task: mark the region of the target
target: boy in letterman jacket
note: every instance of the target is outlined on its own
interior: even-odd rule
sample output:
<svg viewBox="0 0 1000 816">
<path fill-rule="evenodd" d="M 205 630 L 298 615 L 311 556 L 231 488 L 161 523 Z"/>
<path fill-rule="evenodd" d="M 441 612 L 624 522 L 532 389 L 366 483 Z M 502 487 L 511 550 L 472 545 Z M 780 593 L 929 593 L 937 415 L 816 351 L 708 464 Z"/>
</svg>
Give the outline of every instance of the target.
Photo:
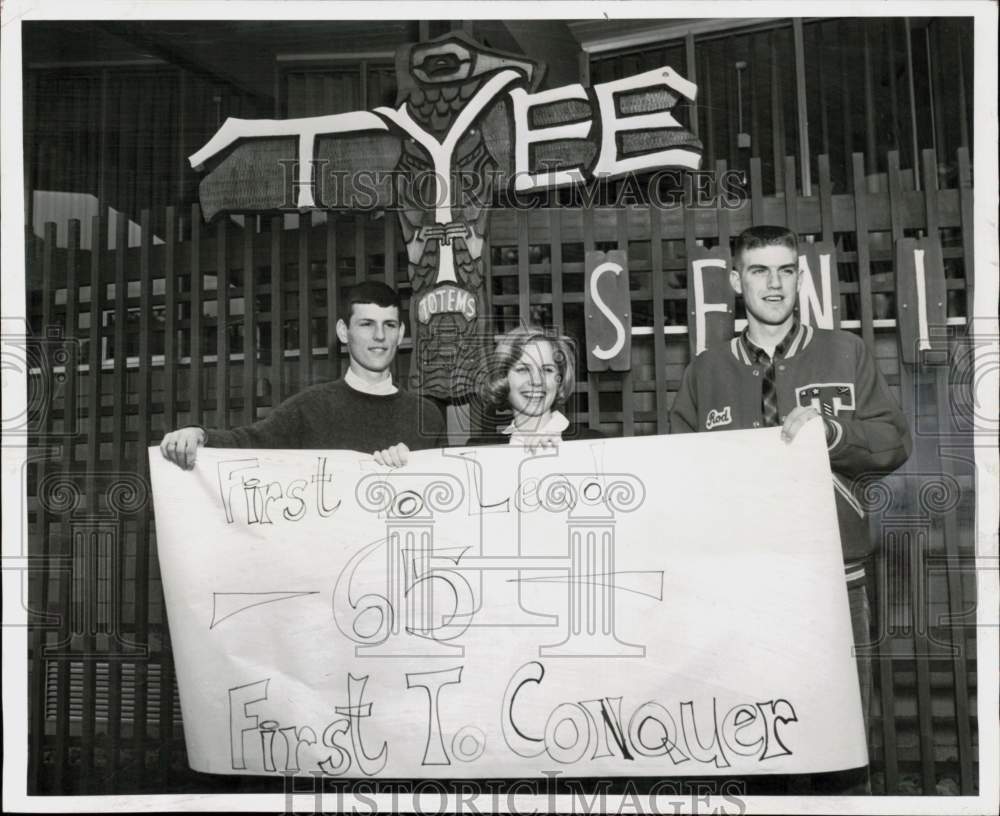
<svg viewBox="0 0 1000 816">
<path fill-rule="evenodd" d="M 783 439 L 789 443 L 808 421 L 823 421 L 833 477 L 855 644 L 860 647 L 869 642 L 870 613 L 864 579 L 865 562 L 874 547 L 863 510 L 851 487 L 861 475 L 890 473 L 906 461 L 912 448 L 907 422 L 861 338 L 843 331 L 816 329 L 800 323 L 795 310 L 801 278 L 796 235 L 783 227 L 758 226 L 747 229 L 737 238 L 730 282 L 736 292 L 744 297 L 748 327 L 728 343 L 705 351 L 689 363 L 670 415 L 670 433 L 718 431 L 781 426 Z M 859 655 L 858 666 L 865 723 L 867 730 L 871 677 L 870 657 Z"/>
</svg>

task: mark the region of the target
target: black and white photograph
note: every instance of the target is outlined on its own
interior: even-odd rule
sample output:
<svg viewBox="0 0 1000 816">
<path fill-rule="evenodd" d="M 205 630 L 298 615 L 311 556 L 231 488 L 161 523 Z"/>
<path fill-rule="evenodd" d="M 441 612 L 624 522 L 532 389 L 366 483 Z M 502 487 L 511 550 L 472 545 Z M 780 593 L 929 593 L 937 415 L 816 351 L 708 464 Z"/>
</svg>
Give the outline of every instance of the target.
<svg viewBox="0 0 1000 816">
<path fill-rule="evenodd" d="M 996 2 L 297 2 L 6 2 L 2 5 L 2 158 L 3 802 L 4 812 L 549 813 L 995 813 L 1000 807 L 999 330 Z"/>
</svg>

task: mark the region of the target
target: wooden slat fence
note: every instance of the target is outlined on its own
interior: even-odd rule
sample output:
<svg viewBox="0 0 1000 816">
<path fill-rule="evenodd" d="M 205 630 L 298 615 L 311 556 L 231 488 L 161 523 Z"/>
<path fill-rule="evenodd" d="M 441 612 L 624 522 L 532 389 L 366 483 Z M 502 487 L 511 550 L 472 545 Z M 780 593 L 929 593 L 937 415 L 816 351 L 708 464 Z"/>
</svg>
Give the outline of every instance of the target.
<svg viewBox="0 0 1000 816">
<path fill-rule="evenodd" d="M 140 213 L 141 244 L 129 247 L 123 216 L 119 218 L 115 250 L 107 250 L 107 219 L 70 223 L 65 244 L 58 244 L 55 225 L 28 239 L 29 317 L 39 350 L 29 376 L 35 425 L 27 482 L 30 553 L 43 565 L 31 575 L 29 790 L 42 794 L 212 791 L 230 783 L 188 771 L 152 524 L 145 449 L 169 430 L 192 422 L 221 427 L 247 423 L 307 384 L 340 376 L 347 361 L 332 328 L 342 288 L 367 277 L 396 283 L 407 301 L 406 260 L 394 217 L 322 214 L 224 219 L 205 225 L 196 207 Z M 634 327 L 632 371 L 588 376 L 583 355 L 576 402 L 577 419 L 614 435 L 665 433 L 669 409 L 688 358 L 685 261 L 695 246 L 723 244 L 752 223 L 789 223 L 804 237 L 836 242 L 843 326 L 864 338 L 913 424 L 915 454 L 903 469 L 869 490 L 878 548 L 874 574 L 876 695 L 872 739 L 875 792 L 972 794 L 978 790 L 972 433 L 972 353 L 965 327 L 974 287 L 971 167 L 963 148 L 956 188 L 939 190 L 934 153 L 925 151 L 921 189 L 907 189 L 896 154 L 888 154 L 888 188 L 865 175 L 864 157 L 855 153 L 850 193 L 833 190 L 826 156 L 819 156 L 813 196 L 799 195 L 795 158 L 785 159 L 781 195 L 762 194 L 760 161 L 751 162 L 749 200 L 740 208 L 547 209 L 493 213 L 486 259 L 491 312 L 500 331 L 531 319 L 583 338 L 584 253 L 592 248 L 628 250 Z M 939 234 L 947 272 L 950 353 L 916 366 L 900 362 L 894 321 L 893 239 Z M 408 346 L 396 362 L 397 379 L 408 371 Z"/>
</svg>

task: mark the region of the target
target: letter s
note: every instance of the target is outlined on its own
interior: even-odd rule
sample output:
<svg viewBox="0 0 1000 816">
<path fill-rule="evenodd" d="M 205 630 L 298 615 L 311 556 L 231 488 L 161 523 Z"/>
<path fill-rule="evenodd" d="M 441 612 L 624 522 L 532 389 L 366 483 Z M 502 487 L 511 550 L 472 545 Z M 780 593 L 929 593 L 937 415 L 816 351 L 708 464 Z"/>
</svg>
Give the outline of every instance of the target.
<svg viewBox="0 0 1000 816">
<path fill-rule="evenodd" d="M 291 521 L 299 521 L 306 515 L 306 506 L 304 501 L 301 496 L 302 491 L 308 486 L 308 482 L 303 479 L 296 479 L 289 485 L 288 489 L 287 498 L 291 499 L 299 503 L 298 509 L 293 512 L 286 506 L 282 512 L 283 517 Z"/>
<path fill-rule="evenodd" d="M 613 272 L 616 276 L 620 276 L 624 269 L 618 264 L 608 260 L 594 268 L 590 282 L 590 293 L 592 301 L 596 307 L 614 327 L 616 334 L 616 340 L 609 350 L 605 350 L 596 345 L 593 350 L 594 356 L 602 360 L 608 360 L 614 358 L 623 349 L 626 339 L 625 328 L 620 319 L 611 310 L 603 300 L 598 289 L 598 281 L 601 275 L 607 271 Z"/>
<path fill-rule="evenodd" d="M 332 756 L 328 756 L 325 760 L 320 761 L 318 765 L 325 775 L 338 776 L 348 772 L 352 762 L 350 753 L 336 743 L 335 737 L 336 733 L 346 733 L 350 728 L 350 721 L 344 717 L 338 717 L 327 726 L 322 735 L 322 744 L 337 751 L 339 755 L 338 761 L 334 764 Z"/>
</svg>

